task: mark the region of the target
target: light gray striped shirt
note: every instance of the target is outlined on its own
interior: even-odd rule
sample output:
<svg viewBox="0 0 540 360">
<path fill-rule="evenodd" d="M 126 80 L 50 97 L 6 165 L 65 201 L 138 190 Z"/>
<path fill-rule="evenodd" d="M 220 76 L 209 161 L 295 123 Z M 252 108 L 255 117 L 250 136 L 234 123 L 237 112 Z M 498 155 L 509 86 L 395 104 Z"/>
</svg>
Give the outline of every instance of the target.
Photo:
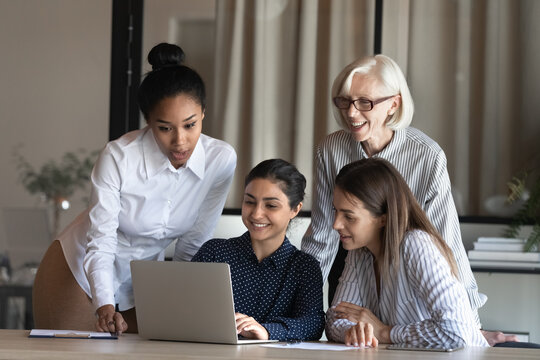
<svg viewBox="0 0 540 360">
<path fill-rule="evenodd" d="M 477 309 L 485 303 L 487 296 L 478 294 L 478 288 L 469 263 L 462 241 L 457 213 L 451 193 L 451 187 L 446 164 L 446 156 L 438 144 L 420 131 L 411 127 L 394 131 L 393 137 L 385 149 L 373 156 L 385 159 L 394 165 L 404 178 L 412 192 L 432 223 L 452 250 L 459 269 L 459 277 L 467 292 L 473 312 L 479 325 Z M 332 227 L 334 219 L 332 203 L 335 178 L 340 169 L 348 163 L 368 157 L 360 143 L 354 139 L 348 131 L 340 130 L 327 136 L 317 148 L 315 163 L 316 167 L 314 198 L 311 219 L 311 224 L 302 241 L 302 250 L 315 257 L 320 263 L 324 279 L 326 280 L 339 246 L 339 235 Z"/>
<path fill-rule="evenodd" d="M 384 323 L 393 326 L 390 335 L 392 343 L 408 343 L 418 345 L 436 345 L 489 346 L 479 329 L 470 307 L 467 295 L 463 286 L 452 274 L 448 263 L 426 232 L 415 230 L 407 233 L 400 247 L 399 271 L 391 271 L 387 283 L 381 276 L 380 285 L 380 295 L 377 294 L 373 255 L 365 248 L 356 249 L 348 252 L 344 271 L 338 285 L 332 306 L 342 301 L 350 302 L 369 309 Z M 327 336 L 334 341 L 344 342 L 345 331 L 355 324 L 345 319 L 336 319 L 333 307 L 327 312 Z"/>
</svg>

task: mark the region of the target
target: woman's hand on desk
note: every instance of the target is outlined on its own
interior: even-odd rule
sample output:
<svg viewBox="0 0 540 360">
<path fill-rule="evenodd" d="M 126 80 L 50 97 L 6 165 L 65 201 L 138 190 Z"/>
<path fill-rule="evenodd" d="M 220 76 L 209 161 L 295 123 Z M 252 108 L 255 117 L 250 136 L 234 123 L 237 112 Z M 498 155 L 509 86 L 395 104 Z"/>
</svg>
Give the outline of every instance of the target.
<svg viewBox="0 0 540 360">
<path fill-rule="evenodd" d="M 96 310 L 97 319 L 95 327 L 97 331 L 107 332 L 120 334 L 126 331 L 128 327 L 123 317 L 119 312 L 115 312 L 115 308 L 112 304 L 102 306 Z"/>
<path fill-rule="evenodd" d="M 239 313 L 235 313 L 236 325 L 238 334 L 246 338 L 253 339 L 267 340 L 269 337 L 268 331 L 254 319 L 244 314 Z"/>
<path fill-rule="evenodd" d="M 392 327 L 381 322 L 369 309 L 347 302 L 341 302 L 335 307 L 336 317 L 358 323 L 354 328 L 357 328 L 356 335 L 363 333 L 371 336 L 376 340 L 376 344 L 380 342 L 385 343 L 391 343 L 390 336 L 390 331 Z M 367 325 L 371 325 L 371 333 L 368 332 Z M 367 336 L 364 344 L 369 344 L 369 340 Z M 371 341 L 371 346 L 377 346 Z M 359 326 L 364 330 L 360 331 Z"/>
</svg>

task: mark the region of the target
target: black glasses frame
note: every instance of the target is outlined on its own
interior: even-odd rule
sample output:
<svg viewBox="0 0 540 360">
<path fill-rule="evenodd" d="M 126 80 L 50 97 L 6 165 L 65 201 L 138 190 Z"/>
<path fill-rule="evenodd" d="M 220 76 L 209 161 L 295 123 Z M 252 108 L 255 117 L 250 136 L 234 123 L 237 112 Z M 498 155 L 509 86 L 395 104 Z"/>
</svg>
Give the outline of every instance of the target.
<svg viewBox="0 0 540 360">
<path fill-rule="evenodd" d="M 333 103 L 338 109 L 345 110 L 350 109 L 351 102 L 357 110 L 366 112 L 371 111 L 376 104 L 383 102 L 396 96 L 397 95 L 392 95 L 375 100 L 371 100 L 363 97 L 355 99 L 350 99 L 343 97 L 337 97 L 333 98 Z M 369 109 L 364 107 L 365 108 L 360 108 L 360 101 L 364 101 L 364 106 L 368 101 L 370 105 Z"/>
</svg>

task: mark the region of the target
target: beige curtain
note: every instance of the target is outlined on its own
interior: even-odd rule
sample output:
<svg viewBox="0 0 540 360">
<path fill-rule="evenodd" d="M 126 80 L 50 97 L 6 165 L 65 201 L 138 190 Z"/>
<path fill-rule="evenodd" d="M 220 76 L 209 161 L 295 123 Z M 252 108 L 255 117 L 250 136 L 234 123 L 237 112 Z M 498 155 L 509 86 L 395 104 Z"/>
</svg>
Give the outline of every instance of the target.
<svg viewBox="0 0 540 360">
<path fill-rule="evenodd" d="M 293 162 L 308 179 L 307 195 L 304 209 L 310 209 L 314 148 L 325 135 L 339 128 L 331 115 L 330 89 L 334 78 L 343 67 L 357 57 L 373 53 L 374 0 L 219 0 L 217 4 L 216 39 L 216 66 L 214 118 L 220 124 L 216 135 L 234 146 L 238 154 L 238 164 L 235 178 L 226 207 L 240 208 L 243 189 L 243 178 L 255 164 L 265 159 L 278 157 Z"/>
<path fill-rule="evenodd" d="M 402 9 L 392 14 L 385 8 L 383 52 L 394 52 L 401 65 L 406 64 L 408 79 L 416 106 L 416 110 L 412 125 L 422 130 L 437 141 L 447 154 L 449 171 L 460 215 L 510 215 L 512 209 L 507 209 L 504 200 L 507 191 L 506 184 L 514 174 L 525 168 L 539 167 L 540 139 L 540 66 L 538 61 L 540 54 L 540 26 L 538 22 L 540 15 L 540 2 L 533 0 L 445 0 L 441 1 L 421 0 L 384 1 Z M 407 46 L 403 47 L 403 40 L 397 41 L 399 34 L 408 33 Z"/>
</svg>

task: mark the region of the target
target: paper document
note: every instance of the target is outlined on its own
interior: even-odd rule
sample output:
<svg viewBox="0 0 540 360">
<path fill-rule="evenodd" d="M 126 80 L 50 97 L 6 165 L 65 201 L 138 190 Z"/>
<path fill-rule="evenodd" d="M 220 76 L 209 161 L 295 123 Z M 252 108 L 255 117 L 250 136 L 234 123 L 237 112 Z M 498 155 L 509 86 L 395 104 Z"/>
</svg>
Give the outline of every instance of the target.
<svg viewBox="0 0 540 360">
<path fill-rule="evenodd" d="M 296 349 L 319 350 L 329 350 L 336 351 L 351 350 L 355 350 L 362 349 L 358 347 L 347 346 L 343 344 L 326 342 L 305 342 L 291 343 L 279 342 L 281 343 L 269 344 L 262 345 L 260 346 L 279 348 Z M 368 346 L 364 348 L 369 348 Z"/>
<path fill-rule="evenodd" d="M 83 339 L 118 339 L 118 336 L 112 334 L 108 332 L 93 332 L 87 331 L 65 330 L 60 330 L 38 329 L 32 329 L 28 337 L 62 338 Z"/>
</svg>

